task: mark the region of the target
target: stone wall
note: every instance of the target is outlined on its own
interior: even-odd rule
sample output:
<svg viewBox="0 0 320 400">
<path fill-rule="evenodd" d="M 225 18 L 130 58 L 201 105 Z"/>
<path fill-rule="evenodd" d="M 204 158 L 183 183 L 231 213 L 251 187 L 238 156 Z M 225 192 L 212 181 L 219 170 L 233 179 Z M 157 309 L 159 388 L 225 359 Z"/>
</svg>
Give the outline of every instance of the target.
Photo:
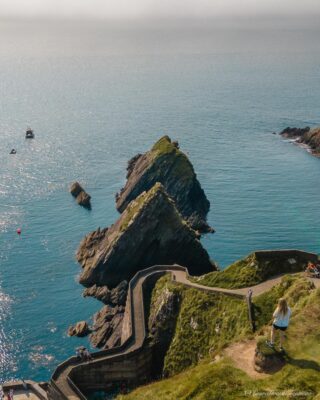
<svg viewBox="0 0 320 400">
<path fill-rule="evenodd" d="M 288 249 L 284 250 L 266 250 L 256 251 L 255 254 L 258 261 L 269 261 L 285 259 L 290 259 L 290 258 L 294 259 L 298 262 L 303 264 L 309 261 L 316 263 L 318 262 L 318 255 L 313 253 L 292 249 L 294 250 Z"/>
<path fill-rule="evenodd" d="M 104 361 L 100 363 L 92 363 L 89 368 L 84 364 L 80 365 L 72 370 L 70 378 L 76 383 L 80 390 L 84 393 L 95 390 L 105 390 L 112 384 L 119 382 L 125 382 L 132 387 L 146 382 L 150 377 L 150 373 L 152 361 L 152 354 L 150 349 L 143 347 L 130 353 L 112 357 L 109 362 Z"/>
</svg>

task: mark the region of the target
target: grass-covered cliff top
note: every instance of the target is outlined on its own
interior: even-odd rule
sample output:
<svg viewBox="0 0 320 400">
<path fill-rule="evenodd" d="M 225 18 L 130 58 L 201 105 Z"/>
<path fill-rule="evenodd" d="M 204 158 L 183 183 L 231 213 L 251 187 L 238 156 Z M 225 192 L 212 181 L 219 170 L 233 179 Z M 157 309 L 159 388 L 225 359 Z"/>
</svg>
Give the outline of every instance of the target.
<svg viewBox="0 0 320 400">
<path fill-rule="evenodd" d="M 137 198 L 130 202 L 122 216 L 120 226 L 120 231 L 122 232 L 126 230 L 129 225 L 134 221 L 135 217 L 139 215 L 139 213 L 143 207 L 147 206 L 148 203 L 160 192 L 164 193 L 165 191 L 163 187 L 160 183 L 156 183 L 149 191 L 141 193 Z"/>
<path fill-rule="evenodd" d="M 173 166 L 170 171 L 173 176 L 177 176 L 183 180 L 192 179 L 195 177 L 195 173 L 193 167 L 186 154 L 181 151 L 178 147 L 176 143 L 171 141 L 171 139 L 167 136 L 162 136 L 153 146 L 149 153 L 152 160 L 158 165 L 159 164 L 155 162 L 158 161 L 163 157 L 171 157 L 173 162 Z"/>
<path fill-rule="evenodd" d="M 164 375 L 172 375 L 177 373 L 192 365 L 197 364 L 200 360 L 208 355 L 209 350 L 215 353 L 222 349 L 225 345 L 231 342 L 236 338 L 242 338 L 250 334 L 250 328 L 248 320 L 247 310 L 245 302 L 236 298 L 228 297 L 221 294 L 207 293 L 194 289 L 187 288 L 181 285 L 175 285 L 171 283 L 171 277 L 165 276 L 159 280 L 154 290 L 156 300 L 161 290 L 178 291 L 181 297 L 180 310 L 176 325 L 175 334 L 165 358 L 164 367 Z"/>
<path fill-rule="evenodd" d="M 254 299 L 255 311 L 258 315 L 256 339 L 262 349 L 269 351 L 264 345 L 273 311 L 279 296 L 285 296 L 288 300 L 293 312 L 285 346 L 287 350 L 286 365 L 279 371 L 262 379 L 250 377 L 244 370 L 236 367 L 232 359 L 225 356 L 220 347 L 254 336 L 245 328 L 246 316 L 243 303 L 230 297 L 210 295 L 181 287 L 182 301 L 175 333 L 165 361 L 165 368 L 171 377 L 136 389 L 129 394 L 118 396 L 117 400 L 138 400 L 153 398 L 167 400 L 220 400 L 257 398 L 269 400 L 279 398 L 286 400 L 296 398 L 296 393 L 300 393 L 298 398 L 306 400 L 319 398 L 320 388 L 319 372 L 320 364 L 319 328 L 320 324 L 320 289 L 315 289 L 310 282 L 300 276 L 284 276 L 281 282 L 271 290 Z M 167 278 L 162 278 L 158 283 L 155 290 L 170 289 L 171 284 Z M 211 358 L 219 353 L 220 357 Z M 281 393 L 277 398 L 276 391 Z"/>
<path fill-rule="evenodd" d="M 240 288 L 252 286 L 260 283 L 271 277 L 285 273 L 302 271 L 305 269 L 307 262 L 292 250 L 292 254 L 288 251 L 262 252 L 264 251 L 252 253 L 245 258 L 237 261 L 221 271 L 215 271 L 202 276 L 198 278 L 191 278 L 196 282 L 212 287 L 233 288 Z"/>
</svg>

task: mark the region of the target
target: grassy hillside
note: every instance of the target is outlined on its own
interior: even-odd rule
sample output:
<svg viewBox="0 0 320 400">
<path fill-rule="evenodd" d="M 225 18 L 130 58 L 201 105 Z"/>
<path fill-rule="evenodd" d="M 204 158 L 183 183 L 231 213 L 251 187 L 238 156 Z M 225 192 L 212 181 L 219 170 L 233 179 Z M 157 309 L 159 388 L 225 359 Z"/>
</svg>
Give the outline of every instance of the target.
<svg viewBox="0 0 320 400">
<path fill-rule="evenodd" d="M 187 288 L 181 285 L 175 285 L 171 283 L 171 277 L 167 275 L 159 280 L 154 290 L 153 302 L 158 298 L 160 289 L 162 290 L 179 292 L 180 298 L 180 310 L 176 325 L 174 336 L 172 340 L 164 361 L 164 376 L 170 376 L 179 372 L 192 365 L 196 365 L 201 359 L 208 356 L 210 348 L 212 353 L 216 353 L 229 343 L 236 338 L 241 338 L 250 334 L 246 304 L 243 300 L 238 299 L 225 296 L 221 294 L 210 294 L 193 289 Z M 153 304 L 151 304 L 151 314 L 152 312 Z"/>
<path fill-rule="evenodd" d="M 320 289 L 315 289 L 311 283 L 301 276 L 285 276 L 280 284 L 254 299 L 258 330 L 256 334 L 257 340 L 268 333 L 272 312 L 279 296 L 286 296 L 293 311 L 290 327 L 287 332 L 287 340 L 285 346 L 287 350 L 286 364 L 282 370 L 264 379 L 254 379 L 233 365 L 232 360 L 223 356 L 222 348 L 232 342 L 237 342 L 244 338 L 252 338 L 247 322 L 246 309 L 242 301 L 225 296 L 208 294 L 181 287 L 182 301 L 175 334 L 165 360 L 165 372 L 171 377 L 139 388 L 126 395 L 119 395 L 117 400 L 161 399 L 168 400 L 185 400 L 198 399 L 219 400 L 256 398 L 261 399 L 319 399 L 320 387 Z M 170 282 L 166 276 L 157 284 L 170 290 Z M 219 354 L 221 358 L 212 359 L 212 354 L 208 350 L 213 347 L 213 355 Z M 263 344 L 266 336 L 262 340 Z"/>
<path fill-rule="evenodd" d="M 254 380 L 250 378 L 242 371 L 233 367 L 229 360 L 224 360 L 214 363 L 207 362 L 202 362 L 198 365 L 168 379 L 138 388 L 129 394 L 117 396 L 117 400 L 143 400 L 150 399 L 173 400 L 221 400 L 250 399 L 254 398 L 272 400 L 280 398 L 286 400 L 296 398 L 295 393 L 302 393 L 297 398 L 305 400 L 315 399 L 320 392 L 319 372 L 312 369 L 302 369 L 289 365 L 285 366 L 281 371 L 269 378 L 258 380 Z M 304 396 L 302 392 L 306 392 Z"/>
<path fill-rule="evenodd" d="M 239 260 L 232 264 L 222 271 L 215 271 L 202 276 L 192 278 L 193 281 L 207 286 L 227 288 L 240 288 L 252 286 L 260 283 L 271 277 L 285 273 L 294 272 L 299 272 L 304 270 L 307 263 L 303 256 L 297 256 L 293 250 L 291 255 L 289 251 L 284 251 L 282 255 L 280 250 L 276 255 L 272 252 L 256 252 L 252 253 L 243 259 Z"/>
</svg>

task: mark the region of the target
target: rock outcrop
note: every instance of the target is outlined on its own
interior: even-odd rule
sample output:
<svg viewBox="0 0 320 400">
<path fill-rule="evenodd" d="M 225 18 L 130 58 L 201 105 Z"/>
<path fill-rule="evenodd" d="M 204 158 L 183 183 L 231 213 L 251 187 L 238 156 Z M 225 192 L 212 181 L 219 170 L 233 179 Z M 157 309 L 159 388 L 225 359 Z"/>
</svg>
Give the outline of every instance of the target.
<svg viewBox="0 0 320 400">
<path fill-rule="evenodd" d="M 153 352 L 153 370 L 152 372 L 153 376 L 157 376 L 162 375 L 164 360 L 164 358 L 171 343 L 175 331 L 176 323 L 180 308 L 181 295 L 177 292 L 171 291 L 166 287 L 157 297 L 153 305 L 152 310 L 149 316 L 148 327 L 148 336 L 149 344 L 152 348 Z"/>
<path fill-rule="evenodd" d="M 128 285 L 128 281 L 122 281 L 117 287 L 110 289 L 106 286 L 100 286 L 94 285 L 84 290 L 83 295 L 85 297 L 89 296 L 93 297 L 107 305 L 98 312 L 94 316 L 93 332 L 90 336 L 90 340 L 93 346 L 106 349 L 119 345 L 121 340 L 122 324 L 126 302 Z"/>
<path fill-rule="evenodd" d="M 90 234 L 83 240 L 77 253 L 77 258 L 83 269 L 79 281 L 85 286 L 91 286 L 95 284 L 99 286 L 107 285 L 111 288 L 116 286 L 124 280 L 129 281 L 138 270 L 157 264 L 172 264 L 177 263 L 187 267 L 191 275 L 200 275 L 216 269 L 215 265 L 211 262 L 207 251 L 202 247 L 197 234 L 183 219 L 176 208 L 174 201 L 170 198 L 161 184 L 157 183 L 148 192 L 144 192 L 129 204 L 116 223 L 102 233 L 98 231 Z"/>
<path fill-rule="evenodd" d="M 286 128 L 280 132 L 280 135 L 287 138 L 294 139 L 302 137 L 308 132 L 310 131 L 310 127 L 300 128 L 292 127 L 294 128 L 288 127 Z"/>
<path fill-rule="evenodd" d="M 106 304 L 100 311 L 96 313 L 94 317 L 93 332 L 90 337 L 90 340 L 93 346 L 106 349 L 114 347 L 120 344 L 121 341 L 122 323 L 125 308 L 121 306 L 112 307 Z"/>
<path fill-rule="evenodd" d="M 84 298 L 89 296 L 94 297 L 105 304 L 114 306 L 119 305 L 125 306 L 126 302 L 128 283 L 127 281 L 123 281 L 115 288 L 110 290 L 107 286 L 100 286 L 94 285 L 84 290 L 83 294 Z"/>
<path fill-rule="evenodd" d="M 177 142 L 172 142 L 168 136 L 164 136 L 154 145 L 152 149 L 144 154 L 139 154 L 134 157 L 128 162 L 127 173 L 127 181 L 125 186 L 120 192 L 116 194 L 116 206 L 119 212 L 123 212 L 131 201 L 137 198 L 142 192 L 150 190 L 157 182 L 161 183 L 169 195 L 175 202 L 177 208 L 183 217 L 190 225 L 194 229 L 202 233 L 214 231 L 207 223 L 206 219 L 210 204 L 197 178 L 193 167 L 186 154 L 179 150 L 179 146 Z"/>
<path fill-rule="evenodd" d="M 70 193 L 71 193 L 73 197 L 75 197 L 78 204 L 84 207 L 89 209 L 91 208 L 91 204 L 90 199 L 91 201 L 91 196 L 87 193 L 86 192 L 83 188 L 78 182 L 74 182 L 71 186 L 70 189 Z"/>
<path fill-rule="evenodd" d="M 303 144 L 309 147 L 311 153 L 317 156 L 320 156 L 320 127 L 310 129 L 310 127 L 300 128 L 291 128 L 289 127 L 280 132 L 280 135 L 286 138 L 295 139 L 297 144 Z"/>
<path fill-rule="evenodd" d="M 91 330 L 89 327 L 87 322 L 85 321 L 81 321 L 72 326 L 70 326 L 68 330 L 68 335 L 70 336 L 74 336 L 83 337 L 88 335 L 91 331 Z"/>
</svg>

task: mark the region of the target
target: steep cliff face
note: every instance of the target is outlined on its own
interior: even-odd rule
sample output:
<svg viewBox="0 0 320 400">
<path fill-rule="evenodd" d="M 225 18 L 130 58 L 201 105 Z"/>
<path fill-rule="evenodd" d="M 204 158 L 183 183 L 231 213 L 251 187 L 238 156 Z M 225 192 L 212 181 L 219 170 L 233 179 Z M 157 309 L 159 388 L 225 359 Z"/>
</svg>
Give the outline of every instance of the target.
<svg viewBox="0 0 320 400">
<path fill-rule="evenodd" d="M 129 204 L 116 223 L 108 229 L 89 234 L 82 242 L 78 251 L 77 257 L 83 269 L 79 282 L 86 286 L 97 284 L 98 286 L 107 285 L 111 288 L 117 285 L 124 280 L 130 280 L 138 270 L 157 264 L 170 264 L 177 263 L 188 267 L 190 274 L 199 275 L 216 269 L 207 252 L 202 246 L 195 231 L 183 220 L 176 207 L 174 201 L 170 198 L 161 184 L 157 183 L 148 192 L 144 192 Z"/>
<path fill-rule="evenodd" d="M 289 128 L 289 127 L 280 132 L 281 136 L 292 139 L 296 139 L 297 143 L 304 144 L 308 146 L 313 154 L 320 157 L 320 127 L 310 129 L 309 127 L 301 128 Z"/>
<path fill-rule="evenodd" d="M 128 162 L 127 175 L 127 181 L 125 186 L 116 196 L 116 206 L 119 212 L 123 212 L 131 201 L 133 200 L 143 192 L 151 189 L 157 181 L 162 184 L 169 195 L 175 202 L 177 208 L 185 220 L 189 223 L 192 228 L 201 232 L 211 232 L 214 230 L 207 224 L 206 219 L 210 204 L 197 178 L 192 165 L 187 156 L 180 150 L 177 142 L 172 142 L 168 136 L 164 136 L 154 145 L 152 149 L 144 154 L 139 154 L 134 157 Z"/>
<path fill-rule="evenodd" d="M 166 277 L 157 283 L 155 288 L 152 293 L 150 312 L 148 322 L 148 342 L 153 352 L 153 356 L 152 375 L 155 377 L 162 376 L 165 356 L 167 352 L 175 332 L 176 324 L 180 309 L 181 293 L 174 287 L 170 287 L 170 284 L 163 286 L 162 282 L 171 282 Z"/>
<path fill-rule="evenodd" d="M 109 305 L 105 305 L 101 310 L 94 315 L 93 333 L 90 336 L 90 340 L 93 346 L 95 347 L 107 349 L 120 345 L 121 339 L 122 324 L 124 312 L 124 306 L 121 305 L 113 307 Z"/>
</svg>

